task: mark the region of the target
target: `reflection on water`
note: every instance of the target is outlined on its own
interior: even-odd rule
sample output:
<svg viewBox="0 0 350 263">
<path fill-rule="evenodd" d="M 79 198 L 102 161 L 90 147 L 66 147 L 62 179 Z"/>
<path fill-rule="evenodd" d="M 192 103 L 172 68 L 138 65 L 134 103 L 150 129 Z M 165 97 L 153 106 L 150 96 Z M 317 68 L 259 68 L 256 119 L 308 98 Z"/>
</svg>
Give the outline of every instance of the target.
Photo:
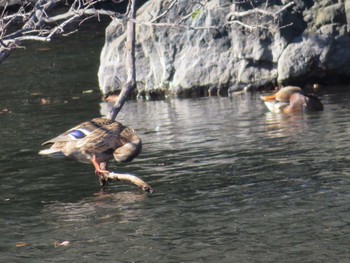
<svg viewBox="0 0 350 263">
<path fill-rule="evenodd" d="M 46 158 L 37 155 L 41 143 L 78 123 L 99 115 L 100 94 L 96 90 L 95 68 L 82 66 L 87 60 L 74 60 L 74 75 L 59 67 L 63 61 L 41 54 L 34 45 L 32 54 L 38 52 L 56 71 L 34 77 L 14 78 L 14 70 L 19 71 L 16 57 L 2 66 L 1 91 L 1 107 L 9 107 L 13 113 L 0 116 L 0 177 L 0 262 L 49 262 L 53 261 L 84 262 L 281 262 L 344 262 L 348 261 L 350 179 L 349 159 L 350 153 L 349 94 L 343 89 L 326 88 L 321 95 L 326 111 L 307 115 L 291 116 L 269 114 L 257 94 L 229 98 L 213 97 L 209 98 L 144 102 L 128 101 L 118 117 L 120 121 L 133 127 L 143 140 L 143 152 L 130 164 L 111 164 L 111 170 L 135 174 L 151 184 L 156 190 L 156 194 L 148 195 L 131 185 L 114 183 L 101 190 L 92 165 Z M 53 100 L 43 104 L 37 99 L 37 92 Z M 54 242 L 70 241 L 67 247 L 54 247 Z M 30 57 L 25 63 L 30 75 Z M 92 46 L 84 52 L 91 52 L 97 48 Z"/>
<path fill-rule="evenodd" d="M 124 192 L 113 192 L 109 191 L 109 193 L 104 190 L 98 191 L 100 192 L 95 193 L 93 197 L 75 202 L 69 203 L 59 203 L 55 202 L 44 205 L 43 210 L 54 219 L 55 224 L 58 224 L 60 228 L 62 223 L 67 224 L 74 224 L 76 223 L 81 226 L 83 224 L 101 224 L 109 222 L 128 223 L 129 221 L 137 219 L 140 215 L 137 210 L 129 210 L 128 207 L 132 204 L 144 201 L 147 196 L 142 193 L 138 192 L 122 191 Z"/>
</svg>

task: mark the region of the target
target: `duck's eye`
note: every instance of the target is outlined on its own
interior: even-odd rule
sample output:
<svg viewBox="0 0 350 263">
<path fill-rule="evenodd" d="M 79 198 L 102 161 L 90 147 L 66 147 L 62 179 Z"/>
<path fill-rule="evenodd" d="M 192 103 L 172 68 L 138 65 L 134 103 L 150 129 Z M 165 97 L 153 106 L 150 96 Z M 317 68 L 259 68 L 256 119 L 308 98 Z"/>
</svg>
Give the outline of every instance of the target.
<svg viewBox="0 0 350 263">
<path fill-rule="evenodd" d="M 87 135 L 85 134 L 80 130 L 74 130 L 70 132 L 69 135 L 76 139 L 80 139 L 85 137 Z"/>
</svg>

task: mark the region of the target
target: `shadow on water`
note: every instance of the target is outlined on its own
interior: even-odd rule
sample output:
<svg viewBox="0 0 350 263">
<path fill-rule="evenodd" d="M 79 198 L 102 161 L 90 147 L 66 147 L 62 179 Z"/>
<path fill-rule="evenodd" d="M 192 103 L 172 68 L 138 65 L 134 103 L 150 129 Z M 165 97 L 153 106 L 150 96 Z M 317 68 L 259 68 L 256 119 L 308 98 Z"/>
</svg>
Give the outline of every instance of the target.
<svg viewBox="0 0 350 263">
<path fill-rule="evenodd" d="M 112 262 L 340 262 L 348 259 L 349 225 L 350 170 L 348 166 L 350 152 L 349 93 L 342 89 L 326 88 L 321 95 L 325 108 L 324 112 L 298 116 L 286 116 L 270 114 L 256 95 L 228 98 L 175 99 L 151 102 L 128 102 L 118 117 L 121 122 L 134 128 L 143 140 L 143 150 L 139 157 L 127 165 L 110 164 L 112 170 L 135 174 L 151 184 L 156 190 L 155 194 L 149 195 L 130 185 L 114 183 L 103 189 L 99 187 L 92 165 L 46 158 L 37 155 L 41 143 L 78 123 L 99 115 L 100 94 L 97 89 L 97 73 L 99 51 L 103 43 L 103 32 L 96 31 L 96 35 L 82 35 L 88 39 L 83 51 L 78 45 L 82 40 L 78 36 L 47 46 L 33 44 L 27 50 L 15 53 L 1 68 L 1 108 L 8 107 L 12 113 L 0 116 L 0 178 L 0 262 L 46 262 L 57 261 L 94 262 L 99 261 Z M 68 246 L 55 247 L 54 242 L 70 241 Z M 41 97 L 50 98 L 49 103 L 42 103 Z"/>
</svg>

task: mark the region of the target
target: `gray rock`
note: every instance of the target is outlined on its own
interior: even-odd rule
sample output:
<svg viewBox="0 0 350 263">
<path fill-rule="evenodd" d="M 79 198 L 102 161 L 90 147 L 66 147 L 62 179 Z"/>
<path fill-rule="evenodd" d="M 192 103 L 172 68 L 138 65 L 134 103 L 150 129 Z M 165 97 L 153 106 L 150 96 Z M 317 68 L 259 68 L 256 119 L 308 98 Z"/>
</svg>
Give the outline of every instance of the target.
<svg viewBox="0 0 350 263">
<path fill-rule="evenodd" d="M 329 43 L 326 38 L 320 37 L 300 36 L 302 37 L 297 38 L 291 43 L 286 47 L 278 61 L 278 82 L 282 84 L 286 84 L 289 82 L 296 82 L 300 83 L 299 79 L 309 77 L 311 78 L 316 76 L 323 77 L 319 74 L 323 74 L 322 68 L 327 57 L 330 47 Z"/>
<path fill-rule="evenodd" d="M 302 85 L 316 81 L 320 83 L 325 80 L 339 81 L 350 76 L 350 40 L 348 35 L 350 19 L 350 0 L 343 1 L 331 0 L 316 1 L 308 0 L 296 0 L 295 5 L 282 13 L 276 21 L 276 25 L 269 28 L 250 31 L 242 26 L 226 24 L 228 16 L 247 24 L 257 25 L 256 15 L 244 17 L 233 17 L 229 12 L 249 9 L 250 5 L 232 4 L 232 1 L 212 0 L 204 8 L 182 24 L 193 27 L 216 26 L 218 29 L 193 30 L 165 27 L 154 27 L 137 24 L 137 85 L 139 94 L 168 93 L 180 96 L 203 95 L 219 93 L 236 92 L 242 90 L 252 91 L 278 84 L 298 84 Z M 102 92 L 106 93 L 113 90 L 120 89 L 126 77 L 124 56 L 125 38 L 125 25 L 114 21 L 106 29 L 106 41 L 101 56 L 101 64 L 99 70 L 99 81 Z M 149 21 L 163 12 L 172 0 L 154 0 L 147 3 L 139 10 L 137 18 L 140 21 Z M 189 1 L 179 1 L 177 6 L 158 22 L 171 23 L 198 7 Z M 279 1 L 269 1 L 268 9 L 272 11 L 280 9 Z M 265 1 L 255 1 L 260 8 L 265 8 Z M 262 17 L 259 23 L 263 23 L 268 17 Z M 290 1 L 283 1 L 286 5 Z"/>
</svg>

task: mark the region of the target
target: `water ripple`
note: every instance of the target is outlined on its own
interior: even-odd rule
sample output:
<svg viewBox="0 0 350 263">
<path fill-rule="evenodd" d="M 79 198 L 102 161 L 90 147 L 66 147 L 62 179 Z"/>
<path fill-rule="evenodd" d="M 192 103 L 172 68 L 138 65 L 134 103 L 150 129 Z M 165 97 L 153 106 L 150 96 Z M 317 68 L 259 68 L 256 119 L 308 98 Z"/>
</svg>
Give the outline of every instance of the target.
<svg viewBox="0 0 350 263">
<path fill-rule="evenodd" d="M 47 159 L 36 155 L 42 141 L 89 117 L 87 113 L 65 114 L 77 105 L 59 104 L 43 109 L 30 103 L 26 107 L 35 113 L 17 112 L 13 122 L 0 115 L 1 135 L 8 140 L 1 141 L 0 174 L 2 180 L 0 194 L 1 258 L 9 262 L 72 261 L 110 261 L 171 262 L 325 262 L 346 261 L 349 226 L 350 171 L 348 164 L 350 154 L 348 94 L 329 94 L 322 97 L 325 107 L 325 112 L 298 116 L 282 116 L 268 113 L 257 97 L 222 98 L 218 97 L 193 100 L 174 100 L 151 102 L 128 102 L 119 117 L 122 122 L 133 127 L 143 140 L 143 152 L 130 164 L 111 164 L 111 170 L 135 174 L 151 184 L 157 192 L 149 196 L 133 186 L 115 183 L 104 189 L 100 189 L 92 166 L 69 161 Z M 54 249 L 53 242 L 70 240 L 68 248 Z M 79 107 L 95 107 L 97 102 L 87 98 Z M 23 249 L 14 247 L 18 243 L 28 244 Z M 61 107 L 62 113 L 56 114 Z"/>
</svg>

